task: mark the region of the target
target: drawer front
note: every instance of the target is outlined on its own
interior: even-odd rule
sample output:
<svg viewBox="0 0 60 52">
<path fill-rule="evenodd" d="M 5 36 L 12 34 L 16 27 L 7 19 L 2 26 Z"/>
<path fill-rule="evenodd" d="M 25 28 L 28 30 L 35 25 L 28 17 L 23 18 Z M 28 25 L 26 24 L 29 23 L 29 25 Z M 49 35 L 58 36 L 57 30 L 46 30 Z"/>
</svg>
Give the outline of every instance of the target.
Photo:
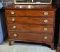
<svg viewBox="0 0 60 52">
<path fill-rule="evenodd" d="M 46 25 L 29 25 L 25 24 L 27 25 L 16 23 L 11 23 L 6 26 L 8 26 L 8 30 L 19 30 L 21 32 L 43 32 L 52 33 L 53 31 L 53 25 L 48 25 L 50 26 Z"/>
<path fill-rule="evenodd" d="M 18 23 L 29 24 L 53 24 L 54 22 L 54 18 L 52 18 L 46 17 L 48 18 L 44 17 L 46 18 L 36 17 L 8 17 L 6 18 L 8 23 L 16 23 L 14 22 Z"/>
<path fill-rule="evenodd" d="M 54 11 L 46 11 L 34 10 L 6 10 L 5 13 L 6 11 L 6 16 L 54 16 Z"/>
<path fill-rule="evenodd" d="M 26 41 L 30 41 L 35 42 L 33 41 L 38 42 L 52 42 L 53 35 L 51 34 L 45 34 L 33 33 L 25 33 L 13 32 L 9 32 L 9 38 L 16 40 Z"/>
</svg>

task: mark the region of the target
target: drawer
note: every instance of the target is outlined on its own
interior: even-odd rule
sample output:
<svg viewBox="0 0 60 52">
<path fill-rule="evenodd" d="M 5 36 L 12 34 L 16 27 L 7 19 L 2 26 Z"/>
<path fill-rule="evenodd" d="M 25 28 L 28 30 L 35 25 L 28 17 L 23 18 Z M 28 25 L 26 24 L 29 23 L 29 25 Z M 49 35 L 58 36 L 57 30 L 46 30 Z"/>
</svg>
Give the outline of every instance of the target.
<svg viewBox="0 0 60 52">
<path fill-rule="evenodd" d="M 39 42 L 52 42 L 53 35 L 51 34 L 46 34 L 34 33 L 25 33 L 13 32 L 9 32 L 9 38 L 13 39 L 14 40 L 26 41 Z"/>
<path fill-rule="evenodd" d="M 41 32 L 52 33 L 53 31 L 53 25 L 31 25 L 25 24 L 27 25 L 16 23 L 9 23 L 11 24 L 7 24 L 8 28 L 8 30 L 17 30 L 21 32 Z"/>
<path fill-rule="evenodd" d="M 6 11 L 6 16 L 54 16 L 54 11 L 46 11 L 34 10 L 6 10 L 5 13 Z"/>
<path fill-rule="evenodd" d="M 54 18 L 46 17 L 48 18 L 44 17 L 46 18 L 40 17 L 8 17 L 6 18 L 8 23 L 16 23 L 14 22 L 18 23 L 29 24 L 53 24 L 54 22 Z"/>
</svg>

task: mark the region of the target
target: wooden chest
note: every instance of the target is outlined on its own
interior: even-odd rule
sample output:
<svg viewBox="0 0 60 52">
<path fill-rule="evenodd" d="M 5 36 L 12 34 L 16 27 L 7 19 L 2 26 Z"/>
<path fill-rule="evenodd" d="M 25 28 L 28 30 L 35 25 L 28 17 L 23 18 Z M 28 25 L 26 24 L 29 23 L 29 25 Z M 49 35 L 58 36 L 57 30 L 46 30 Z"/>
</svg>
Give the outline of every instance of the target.
<svg viewBox="0 0 60 52">
<path fill-rule="evenodd" d="M 11 6 L 8 6 L 5 8 L 6 20 L 8 32 L 9 38 L 9 45 L 11 45 L 11 42 L 14 41 L 22 41 L 29 42 L 44 43 L 50 45 L 53 50 L 54 42 L 54 36 L 55 22 L 55 15 L 56 9 L 54 5 L 31 5 L 32 6 L 33 7 L 28 7 L 26 6 L 30 6 L 30 5 L 20 5 L 18 6 L 20 7 L 16 7 L 19 5 L 9 5 Z"/>
</svg>

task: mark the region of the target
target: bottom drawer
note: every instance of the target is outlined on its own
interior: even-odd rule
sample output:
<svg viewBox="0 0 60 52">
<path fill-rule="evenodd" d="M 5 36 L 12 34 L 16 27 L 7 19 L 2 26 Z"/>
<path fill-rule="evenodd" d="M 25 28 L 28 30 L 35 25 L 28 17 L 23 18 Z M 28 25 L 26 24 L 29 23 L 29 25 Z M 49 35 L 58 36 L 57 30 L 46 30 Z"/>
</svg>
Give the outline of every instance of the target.
<svg viewBox="0 0 60 52">
<path fill-rule="evenodd" d="M 9 38 L 15 40 L 25 41 L 38 42 L 52 42 L 53 38 L 52 40 L 53 36 L 52 34 L 46 34 L 34 33 L 25 33 L 13 32 L 9 32 Z"/>
</svg>

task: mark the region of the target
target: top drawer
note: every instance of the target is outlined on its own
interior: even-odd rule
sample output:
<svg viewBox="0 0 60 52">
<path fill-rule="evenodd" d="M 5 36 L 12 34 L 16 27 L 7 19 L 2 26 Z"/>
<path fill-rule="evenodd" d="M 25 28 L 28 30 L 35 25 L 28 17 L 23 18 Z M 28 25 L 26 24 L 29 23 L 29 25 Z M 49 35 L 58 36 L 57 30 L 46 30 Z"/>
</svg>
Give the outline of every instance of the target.
<svg viewBox="0 0 60 52">
<path fill-rule="evenodd" d="M 5 13 L 6 11 L 6 16 L 54 16 L 54 11 L 46 11 L 34 10 L 6 10 Z"/>
</svg>

